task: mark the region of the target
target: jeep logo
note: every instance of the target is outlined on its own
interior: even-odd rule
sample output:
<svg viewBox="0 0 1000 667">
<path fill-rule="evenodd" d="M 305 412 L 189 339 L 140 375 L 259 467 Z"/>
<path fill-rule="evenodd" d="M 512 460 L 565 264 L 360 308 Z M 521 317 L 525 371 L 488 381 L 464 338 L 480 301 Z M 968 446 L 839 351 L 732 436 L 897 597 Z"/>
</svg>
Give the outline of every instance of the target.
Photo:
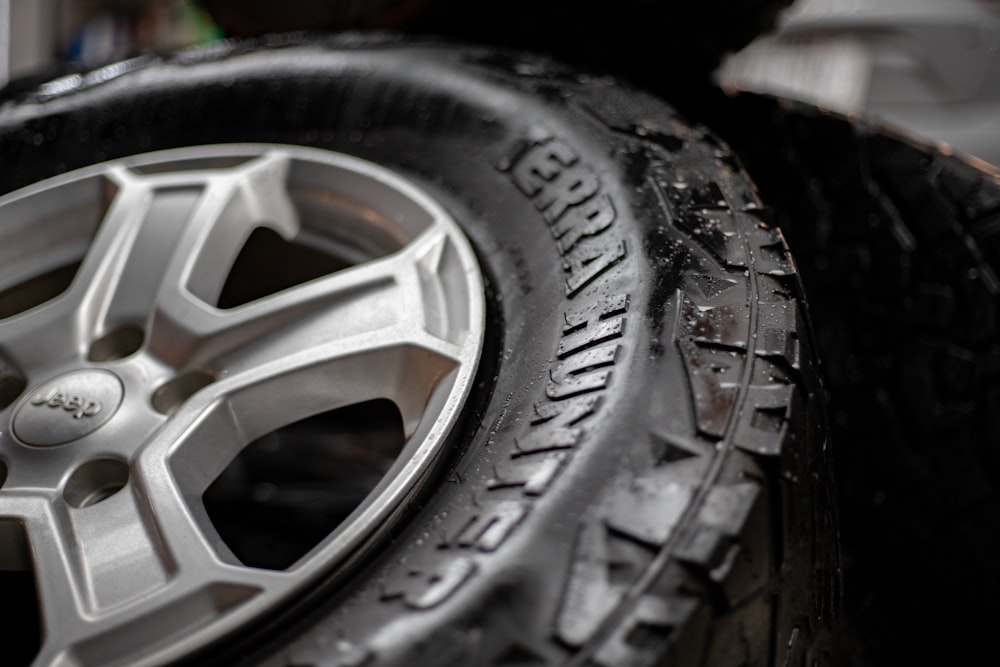
<svg viewBox="0 0 1000 667">
<path fill-rule="evenodd" d="M 35 395 L 30 402 L 32 406 L 47 406 L 51 408 L 61 408 L 67 412 L 71 412 L 74 419 L 80 419 L 84 417 L 92 417 L 97 415 L 104 409 L 100 401 L 92 400 L 80 395 L 71 395 L 56 386 L 45 395 L 39 394 Z"/>
</svg>

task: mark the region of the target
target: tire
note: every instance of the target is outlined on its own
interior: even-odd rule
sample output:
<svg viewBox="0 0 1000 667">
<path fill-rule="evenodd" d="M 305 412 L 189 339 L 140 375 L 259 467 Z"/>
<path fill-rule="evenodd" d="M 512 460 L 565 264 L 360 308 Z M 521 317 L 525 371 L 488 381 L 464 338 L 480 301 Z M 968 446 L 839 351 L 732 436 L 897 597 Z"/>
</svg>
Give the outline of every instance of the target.
<svg viewBox="0 0 1000 667">
<path fill-rule="evenodd" d="M 745 94 L 730 98 L 716 97 L 702 107 L 715 115 L 712 125 L 732 144 L 760 186 L 798 258 L 814 315 L 830 401 L 842 513 L 847 619 L 871 664 L 978 662 L 994 651 L 988 636 L 1000 596 L 998 458 L 996 443 L 998 311 L 997 272 L 1000 266 L 995 220 L 1000 207 L 1000 175 L 995 168 L 872 124 L 853 121 L 801 104 Z M 956 645 L 955 632 L 968 638 Z"/>
<path fill-rule="evenodd" d="M 55 82 L 0 107 L 0 191 L 7 192 L 92 163 L 187 146 L 261 143 L 311 147 L 359 158 L 392 171 L 441 204 L 460 225 L 477 253 L 486 284 L 485 348 L 474 390 L 429 483 L 332 572 L 322 568 L 295 599 L 271 606 L 239 627 L 192 647 L 185 659 L 197 664 L 334 665 L 816 665 L 829 660 L 829 631 L 839 606 L 839 560 L 822 402 L 801 286 L 780 233 L 770 225 L 751 184 L 726 148 L 649 96 L 527 55 L 378 38 L 347 37 L 299 45 L 283 40 L 182 53 Z M 20 459 L 7 453 L 8 477 L 0 501 L 20 473 Z M 140 635 L 147 625 L 140 617 L 131 628 Z M 264 512 L 251 501 L 242 512 Z"/>
</svg>

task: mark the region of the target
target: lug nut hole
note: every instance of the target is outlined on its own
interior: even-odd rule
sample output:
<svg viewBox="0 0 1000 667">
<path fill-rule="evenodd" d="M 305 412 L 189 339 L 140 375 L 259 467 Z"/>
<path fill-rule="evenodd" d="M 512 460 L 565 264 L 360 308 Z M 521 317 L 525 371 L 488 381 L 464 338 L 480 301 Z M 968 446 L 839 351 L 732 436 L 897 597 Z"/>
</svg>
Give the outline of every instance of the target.
<svg viewBox="0 0 1000 667">
<path fill-rule="evenodd" d="M 88 360 L 92 362 L 104 362 L 117 360 L 132 355 L 140 349 L 144 340 L 144 331 L 137 326 L 127 325 L 118 328 L 93 342 L 88 353 Z"/>
<path fill-rule="evenodd" d="M 182 403 L 199 390 L 215 382 L 214 376 L 204 370 L 191 370 L 175 377 L 157 389 L 152 396 L 152 405 L 160 414 L 171 415 Z"/>
<path fill-rule="evenodd" d="M 124 462 L 116 459 L 96 459 L 83 464 L 72 474 L 67 483 L 63 493 L 65 501 L 72 507 L 81 508 L 92 506 L 112 496 L 120 490 L 127 484 L 129 477 L 128 465 Z"/>
</svg>

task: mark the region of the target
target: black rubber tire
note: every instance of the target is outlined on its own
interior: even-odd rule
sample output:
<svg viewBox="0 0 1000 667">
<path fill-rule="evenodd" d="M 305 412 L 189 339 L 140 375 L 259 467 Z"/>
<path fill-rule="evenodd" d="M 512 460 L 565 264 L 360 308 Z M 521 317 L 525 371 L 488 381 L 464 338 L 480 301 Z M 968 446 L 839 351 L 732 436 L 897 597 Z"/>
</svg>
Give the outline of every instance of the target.
<svg viewBox="0 0 1000 667">
<path fill-rule="evenodd" d="M 480 254 L 493 304 L 488 333 L 497 353 L 485 361 L 477 399 L 434 492 L 417 505 L 390 544 L 377 544 L 353 569 L 297 604 L 192 659 L 215 664 L 322 665 L 816 665 L 828 662 L 828 628 L 839 606 L 839 562 L 822 404 L 800 284 L 783 241 L 730 153 L 702 129 L 689 127 L 661 102 L 602 78 L 587 78 L 538 58 L 493 51 L 352 37 L 300 46 L 272 40 L 264 52 L 237 45 L 155 59 L 50 86 L 0 106 L 0 192 L 96 161 L 183 145 L 255 141 L 312 145 L 356 155 L 391 168 L 433 193 L 462 225 Z"/>
<path fill-rule="evenodd" d="M 815 320 L 830 400 L 842 512 L 847 618 L 867 664 L 985 664 L 995 655 L 994 624 L 1000 612 L 1000 454 L 997 444 L 1000 400 L 1000 171 L 895 132 L 822 112 L 807 105 L 747 94 L 731 98 L 720 95 L 705 99 L 701 109 L 738 152 L 771 205 L 801 265 Z"/>
</svg>

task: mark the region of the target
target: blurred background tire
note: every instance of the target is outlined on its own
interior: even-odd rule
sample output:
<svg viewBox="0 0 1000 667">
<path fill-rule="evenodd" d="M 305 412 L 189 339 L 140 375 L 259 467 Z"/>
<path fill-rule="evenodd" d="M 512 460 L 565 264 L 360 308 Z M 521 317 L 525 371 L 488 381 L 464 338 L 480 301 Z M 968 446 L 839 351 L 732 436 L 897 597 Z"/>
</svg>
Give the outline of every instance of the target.
<svg viewBox="0 0 1000 667">
<path fill-rule="evenodd" d="M 859 664 L 980 664 L 993 654 L 993 623 L 1000 613 L 1000 421 L 1000 223 L 1000 172 L 981 162 L 949 154 L 911 136 L 795 102 L 748 94 L 731 97 L 715 92 L 695 111 L 734 147 L 772 209 L 799 262 L 815 322 L 831 416 L 844 546 L 848 643 L 858 640 Z"/>
</svg>

